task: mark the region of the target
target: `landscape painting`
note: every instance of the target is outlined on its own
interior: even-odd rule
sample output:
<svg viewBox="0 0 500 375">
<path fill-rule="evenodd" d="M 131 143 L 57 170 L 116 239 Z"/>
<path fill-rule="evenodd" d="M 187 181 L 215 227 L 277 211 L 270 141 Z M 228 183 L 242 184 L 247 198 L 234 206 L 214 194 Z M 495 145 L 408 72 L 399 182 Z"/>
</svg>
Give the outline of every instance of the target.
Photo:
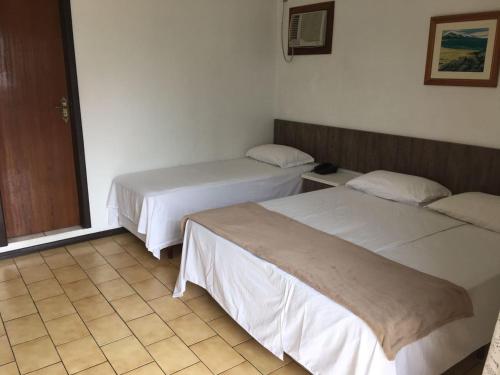
<svg viewBox="0 0 500 375">
<path fill-rule="evenodd" d="M 477 29 L 470 29 L 448 30 L 443 31 L 441 41 L 441 46 L 439 66 L 439 71 L 477 72 L 484 72 L 485 59 L 490 28 L 479 28 Z"/>
<path fill-rule="evenodd" d="M 473 86 L 483 86 L 496 87 L 498 83 L 498 73 L 500 38 L 499 39 L 500 12 L 488 12 L 486 13 L 433 17 L 431 23 L 427 61 L 425 84 Z"/>
</svg>

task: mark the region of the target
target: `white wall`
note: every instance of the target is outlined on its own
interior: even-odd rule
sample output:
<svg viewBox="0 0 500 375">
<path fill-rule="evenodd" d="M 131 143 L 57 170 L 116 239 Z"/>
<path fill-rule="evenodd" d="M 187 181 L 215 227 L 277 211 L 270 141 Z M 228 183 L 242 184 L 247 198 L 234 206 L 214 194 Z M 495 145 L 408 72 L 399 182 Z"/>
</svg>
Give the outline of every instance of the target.
<svg viewBox="0 0 500 375">
<path fill-rule="evenodd" d="M 474 144 L 500 148 L 500 88 L 474 88 L 427 86 L 423 85 L 428 36 L 429 23 L 431 16 L 500 9 L 498 0 L 471 1 L 467 0 L 377 0 L 337 0 L 334 29 L 333 54 L 322 56 L 297 56 L 291 64 L 286 64 L 281 57 L 281 49 L 277 45 L 276 104 L 276 117 L 293 120 L 381 132 Z M 317 1 L 289 0 L 289 7 Z M 278 5 L 277 14 L 277 27 L 279 31 L 281 12 L 281 0 L 276 0 Z"/>
<path fill-rule="evenodd" d="M 5 251 L 83 234 L 107 229 L 106 199 L 112 178 L 118 174 L 200 161 L 239 157 L 251 146 L 272 140 L 272 123 L 273 119 L 275 24 L 276 2 L 269 0 L 72 0 L 72 11 L 91 210 L 93 229 L 15 243 L 0 251 Z"/>
<path fill-rule="evenodd" d="M 15 243 L 0 250 L 5 251 L 107 229 L 106 198 L 112 178 L 118 174 L 200 161 L 237 157 L 252 145 L 272 141 L 272 117 L 390 133 L 500 147 L 500 89 L 423 86 L 429 19 L 434 15 L 499 9 L 498 0 L 471 1 L 467 0 L 336 0 L 333 55 L 296 57 L 292 64 L 284 64 L 278 42 L 282 0 L 72 0 L 73 19 L 93 228 Z M 289 0 L 289 6 L 311 3 L 317 0 Z"/>
</svg>

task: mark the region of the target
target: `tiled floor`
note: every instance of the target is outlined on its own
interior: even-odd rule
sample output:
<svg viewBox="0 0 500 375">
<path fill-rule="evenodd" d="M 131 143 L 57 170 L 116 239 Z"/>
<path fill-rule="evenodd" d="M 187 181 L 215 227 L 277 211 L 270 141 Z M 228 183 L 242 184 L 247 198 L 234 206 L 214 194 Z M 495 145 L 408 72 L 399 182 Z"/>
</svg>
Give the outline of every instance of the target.
<svg viewBox="0 0 500 375">
<path fill-rule="evenodd" d="M 178 272 L 179 258 L 157 260 L 150 256 L 141 243 L 128 234 L 124 234 L 7 260 L 0 261 L 0 375 L 60 375 L 69 374 L 92 375 L 126 374 L 133 375 L 159 375 L 166 374 L 189 375 L 223 374 L 228 375 L 251 375 L 256 374 L 295 375 L 308 373 L 288 358 L 282 363 L 259 345 L 228 316 L 201 288 L 191 285 L 182 300 L 172 298 L 171 294 Z M 474 366 L 472 374 L 480 374 L 478 365 L 472 362 L 463 365 L 463 369 L 449 374 L 466 374 Z"/>
<path fill-rule="evenodd" d="M 171 293 L 177 277 L 180 258 L 156 260 L 147 252 L 142 244 L 130 235 L 119 235 L 103 239 L 51 250 L 22 257 L 0 261 L 0 374 L 62 375 L 67 374 L 92 375 L 124 374 L 135 375 L 159 375 L 163 374 L 194 375 L 216 374 L 237 375 L 256 374 L 293 375 L 308 374 L 289 359 L 283 362 L 275 358 L 249 337 L 201 288 L 191 285 L 182 300 L 172 299 Z"/>
</svg>

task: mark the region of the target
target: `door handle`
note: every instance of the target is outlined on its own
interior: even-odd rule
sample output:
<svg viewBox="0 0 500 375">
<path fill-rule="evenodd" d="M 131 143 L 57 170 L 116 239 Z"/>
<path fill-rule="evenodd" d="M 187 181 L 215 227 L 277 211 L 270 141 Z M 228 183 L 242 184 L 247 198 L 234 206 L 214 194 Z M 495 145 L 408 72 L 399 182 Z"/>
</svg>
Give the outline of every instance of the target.
<svg viewBox="0 0 500 375">
<path fill-rule="evenodd" d="M 59 109 L 61 116 L 62 120 L 66 123 L 68 123 L 70 119 L 70 112 L 68 99 L 64 97 L 63 96 L 60 100 L 60 105 L 55 107 L 57 109 Z"/>
</svg>

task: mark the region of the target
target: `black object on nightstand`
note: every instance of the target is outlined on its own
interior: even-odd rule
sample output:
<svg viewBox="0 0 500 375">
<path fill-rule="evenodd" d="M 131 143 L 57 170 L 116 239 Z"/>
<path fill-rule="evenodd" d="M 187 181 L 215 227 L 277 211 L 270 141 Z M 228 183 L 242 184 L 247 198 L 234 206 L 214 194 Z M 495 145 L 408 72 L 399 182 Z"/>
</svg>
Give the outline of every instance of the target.
<svg viewBox="0 0 500 375">
<path fill-rule="evenodd" d="M 318 174 L 323 175 L 332 174 L 337 172 L 338 168 L 337 166 L 331 163 L 321 163 L 314 168 L 313 172 Z"/>
</svg>

